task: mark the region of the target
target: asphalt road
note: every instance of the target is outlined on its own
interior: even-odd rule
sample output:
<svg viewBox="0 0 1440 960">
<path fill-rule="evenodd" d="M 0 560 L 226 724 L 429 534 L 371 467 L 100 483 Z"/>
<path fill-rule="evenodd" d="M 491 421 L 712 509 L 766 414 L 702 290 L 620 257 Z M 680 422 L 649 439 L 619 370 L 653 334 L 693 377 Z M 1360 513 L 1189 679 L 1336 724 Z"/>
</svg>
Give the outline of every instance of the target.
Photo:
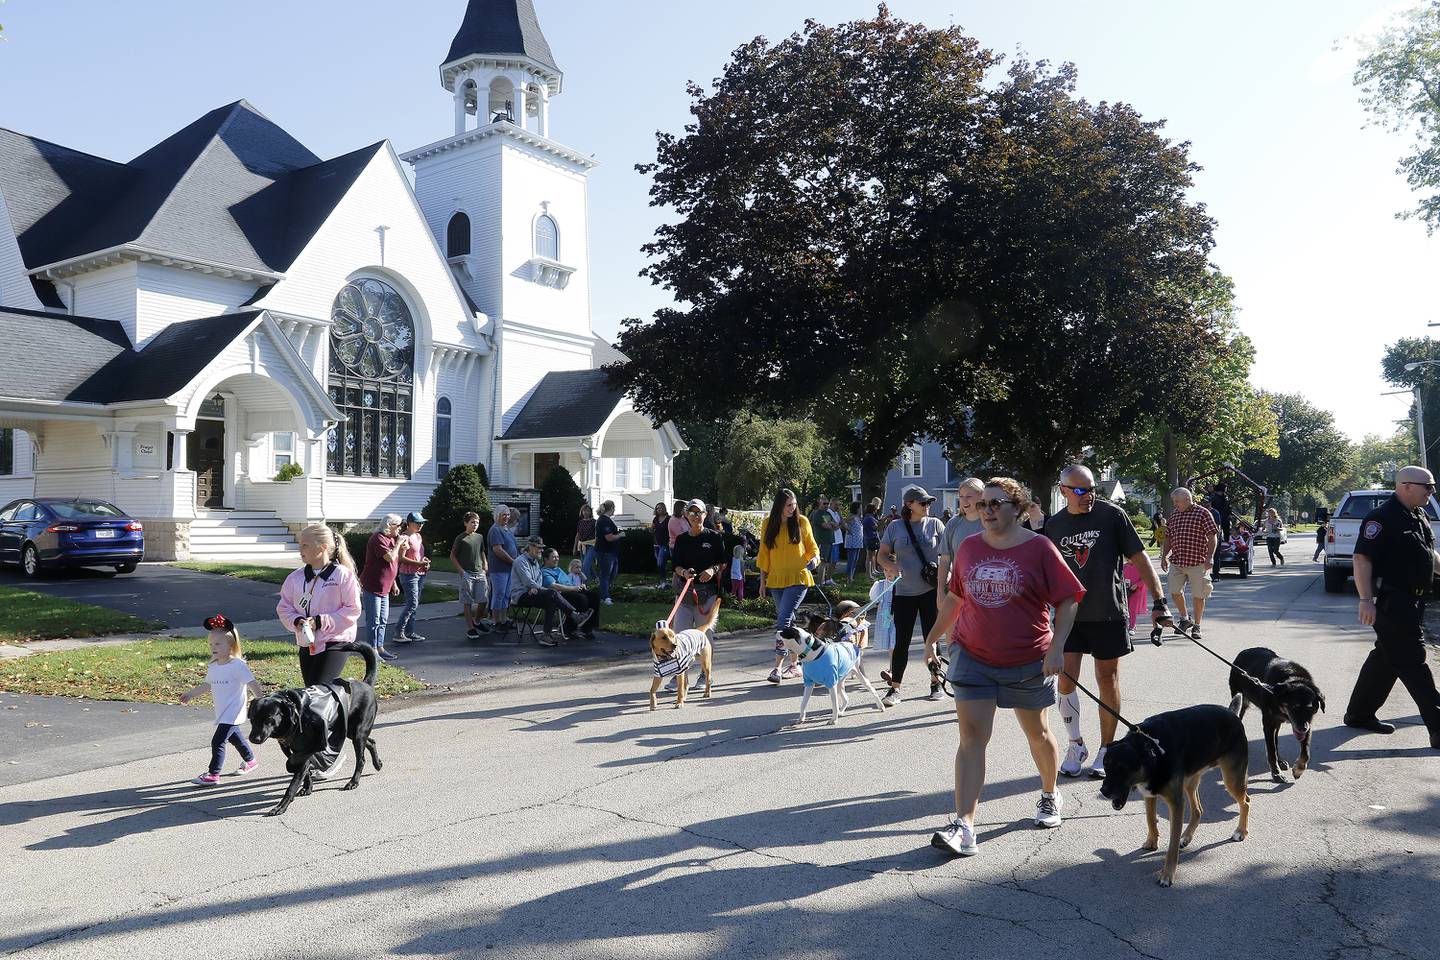
<svg viewBox="0 0 1440 960">
<path fill-rule="evenodd" d="M 0 567 L 0 585 L 20 587 L 79 602 L 97 605 L 162 623 L 167 627 L 200 629 L 204 619 L 221 611 L 238 623 L 274 619 L 279 586 L 164 565 L 147 563 L 140 565 L 134 573 L 117 575 L 111 571 L 83 568 L 56 571 L 31 581 L 15 567 Z"/>
<path fill-rule="evenodd" d="M 282 790 L 279 748 L 264 746 L 260 774 L 205 791 L 186 785 L 206 758 L 201 736 L 185 750 L 0 788 L 0 852 L 7 882 L 0 904 L 0 952 L 37 957 L 377 957 L 810 957 L 969 956 L 991 958 L 1435 957 L 1433 907 L 1440 892 L 1440 767 L 1408 698 L 1398 687 L 1383 715 L 1403 723 L 1395 736 L 1355 735 L 1338 721 L 1371 634 L 1353 623 L 1353 598 L 1322 593 L 1316 564 L 1223 581 L 1207 617 L 1207 641 L 1224 652 L 1263 643 L 1308 664 L 1328 696 L 1331 712 L 1319 718 L 1312 769 L 1295 785 L 1271 784 L 1252 712 L 1251 837 L 1230 842 L 1236 810 L 1212 772 L 1202 788 L 1206 816 L 1170 890 L 1155 886 L 1161 855 L 1138 850 L 1145 828 L 1139 802 L 1115 813 L 1091 781 L 1065 782 L 1066 823 L 1056 831 L 1035 830 L 1030 820 L 1039 783 L 1014 720 L 998 718 L 979 817 L 981 855 L 948 861 L 927 842 L 949 811 L 954 732 L 948 704 L 909 700 L 882 716 L 861 701 L 833 728 L 823 708 L 803 730 L 790 728 L 800 689 L 765 685 L 770 641 L 760 636 L 721 640 L 714 698 L 652 713 L 645 706 L 649 667 L 637 658 L 516 669 L 461 694 L 386 709 L 376 736 L 385 767 L 348 794 L 328 782 L 279 820 L 261 816 Z M 1123 663 L 1127 713 L 1138 717 L 1188 704 L 1226 700 L 1226 667 L 1184 641 L 1140 649 Z M 1084 728 L 1095 738 L 1096 712 L 1087 708 Z"/>
</svg>

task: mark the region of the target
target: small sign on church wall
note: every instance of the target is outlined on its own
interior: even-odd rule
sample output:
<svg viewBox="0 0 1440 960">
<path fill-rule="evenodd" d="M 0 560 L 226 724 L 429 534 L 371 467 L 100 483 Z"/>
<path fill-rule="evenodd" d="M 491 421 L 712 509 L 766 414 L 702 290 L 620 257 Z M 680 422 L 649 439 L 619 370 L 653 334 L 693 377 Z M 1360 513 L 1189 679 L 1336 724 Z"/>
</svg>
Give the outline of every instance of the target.
<svg viewBox="0 0 1440 960">
<path fill-rule="evenodd" d="M 153 443 L 138 442 L 136 445 L 136 455 L 139 457 L 154 457 L 156 454 L 156 445 Z"/>
</svg>

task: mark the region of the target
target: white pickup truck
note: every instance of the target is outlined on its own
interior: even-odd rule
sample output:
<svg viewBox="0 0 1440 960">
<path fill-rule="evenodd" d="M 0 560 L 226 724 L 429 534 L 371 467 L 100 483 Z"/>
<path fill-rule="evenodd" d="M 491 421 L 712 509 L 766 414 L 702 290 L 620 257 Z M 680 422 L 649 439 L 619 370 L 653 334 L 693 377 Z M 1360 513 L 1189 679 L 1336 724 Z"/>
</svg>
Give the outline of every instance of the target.
<svg viewBox="0 0 1440 960">
<path fill-rule="evenodd" d="M 1352 574 L 1354 547 L 1363 518 L 1386 502 L 1393 493 L 1387 490 L 1358 490 L 1345 493 L 1328 523 L 1325 540 L 1324 591 L 1331 593 L 1341 592 Z M 1433 495 L 1424 508 L 1439 543 L 1440 541 L 1440 504 Z"/>
</svg>

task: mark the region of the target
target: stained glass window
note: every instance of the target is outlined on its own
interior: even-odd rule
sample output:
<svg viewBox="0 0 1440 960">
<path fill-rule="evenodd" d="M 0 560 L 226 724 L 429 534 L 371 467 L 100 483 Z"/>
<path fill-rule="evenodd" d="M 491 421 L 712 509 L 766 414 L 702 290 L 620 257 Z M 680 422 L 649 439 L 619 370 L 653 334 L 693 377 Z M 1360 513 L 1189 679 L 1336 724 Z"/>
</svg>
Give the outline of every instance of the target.
<svg viewBox="0 0 1440 960">
<path fill-rule="evenodd" d="M 435 444 L 437 471 L 436 480 L 443 480 L 449 472 L 451 455 L 452 404 L 448 398 L 442 397 L 437 400 L 436 413 L 436 437 Z"/>
<path fill-rule="evenodd" d="M 332 307 L 329 394 L 347 420 L 333 428 L 327 440 L 327 468 L 331 475 L 408 479 L 411 474 L 409 457 L 412 422 L 411 407 L 414 372 L 414 323 L 407 305 L 395 289 L 382 281 L 366 278 L 345 285 Z"/>
<path fill-rule="evenodd" d="M 14 431 L 8 428 L 0 429 L 0 475 L 12 475 L 14 471 Z"/>
</svg>

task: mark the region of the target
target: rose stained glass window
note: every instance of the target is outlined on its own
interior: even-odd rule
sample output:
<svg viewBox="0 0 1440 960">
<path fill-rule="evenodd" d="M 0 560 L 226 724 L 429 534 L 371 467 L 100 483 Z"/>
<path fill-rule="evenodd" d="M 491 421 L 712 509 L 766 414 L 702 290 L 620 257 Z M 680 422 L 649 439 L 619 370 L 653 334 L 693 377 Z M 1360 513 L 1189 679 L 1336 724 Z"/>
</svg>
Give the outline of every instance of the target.
<svg viewBox="0 0 1440 960">
<path fill-rule="evenodd" d="M 415 327 L 409 308 L 396 290 L 382 281 L 365 277 L 346 284 L 332 306 L 329 375 L 329 393 L 346 420 L 335 428 L 337 442 L 327 445 L 327 469 L 331 475 L 408 479 L 411 475 L 408 445 L 401 441 L 411 433 L 411 398 L 414 376 Z"/>
</svg>

